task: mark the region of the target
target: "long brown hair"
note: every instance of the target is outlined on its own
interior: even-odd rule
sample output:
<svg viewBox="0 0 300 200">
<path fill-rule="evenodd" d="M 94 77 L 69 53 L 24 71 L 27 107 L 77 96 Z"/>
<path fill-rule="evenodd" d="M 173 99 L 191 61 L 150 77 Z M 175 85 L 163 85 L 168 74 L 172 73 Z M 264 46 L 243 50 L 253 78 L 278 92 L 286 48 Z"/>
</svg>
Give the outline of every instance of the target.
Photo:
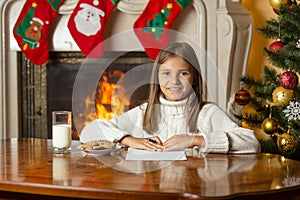
<svg viewBox="0 0 300 200">
<path fill-rule="evenodd" d="M 204 89 L 203 82 L 200 69 L 200 65 L 196 54 L 193 48 L 189 44 L 185 43 L 171 43 L 161 50 L 156 59 L 154 63 L 150 80 L 150 90 L 148 100 L 148 104 L 145 113 L 143 121 L 143 129 L 150 134 L 152 134 L 158 131 L 158 124 L 161 119 L 160 110 L 160 100 L 161 90 L 159 84 L 158 77 L 158 73 L 160 65 L 164 63 L 169 57 L 179 56 L 191 65 L 192 71 L 194 77 L 192 85 L 192 88 L 195 95 L 191 95 L 188 99 L 187 106 L 187 122 L 190 132 L 197 132 L 197 121 L 199 113 L 201 109 L 206 102 L 203 101 Z"/>
</svg>

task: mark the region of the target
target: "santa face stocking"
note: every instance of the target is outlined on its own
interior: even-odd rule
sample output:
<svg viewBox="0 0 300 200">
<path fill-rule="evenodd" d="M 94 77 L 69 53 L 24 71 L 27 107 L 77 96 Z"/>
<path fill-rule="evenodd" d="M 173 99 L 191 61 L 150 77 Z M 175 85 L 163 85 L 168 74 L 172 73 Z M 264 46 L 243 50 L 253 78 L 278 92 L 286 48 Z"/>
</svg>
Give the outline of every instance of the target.
<svg viewBox="0 0 300 200">
<path fill-rule="evenodd" d="M 190 0 L 149 0 L 148 4 L 143 12 L 135 22 L 134 25 L 134 30 L 136 35 L 143 46 L 147 54 L 151 59 L 155 60 L 157 55 L 162 48 L 168 43 L 168 30 L 174 22 L 175 20 L 185 7 L 189 4 Z"/>
<path fill-rule="evenodd" d="M 50 24 L 57 15 L 57 11 L 63 0 L 27 0 L 24 5 L 13 29 L 13 33 L 16 40 L 21 50 L 30 61 L 34 64 L 38 65 L 42 65 L 46 63 L 49 55 L 48 50 L 48 32 Z"/>
<path fill-rule="evenodd" d="M 113 10 L 118 0 L 79 0 L 73 12 L 70 17 L 68 24 L 69 31 L 77 44 L 85 56 L 91 58 L 96 58 L 102 55 L 103 51 L 103 45 L 101 44 L 103 41 L 103 31 L 107 21 Z"/>
</svg>

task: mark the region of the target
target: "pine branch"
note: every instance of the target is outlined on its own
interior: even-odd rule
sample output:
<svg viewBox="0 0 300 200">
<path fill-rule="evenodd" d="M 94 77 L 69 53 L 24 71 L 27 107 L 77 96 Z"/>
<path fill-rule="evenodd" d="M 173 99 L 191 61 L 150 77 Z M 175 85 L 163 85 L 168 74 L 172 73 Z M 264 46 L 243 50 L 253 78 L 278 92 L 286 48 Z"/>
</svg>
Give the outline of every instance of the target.
<svg viewBox="0 0 300 200">
<path fill-rule="evenodd" d="M 265 112 L 266 108 L 266 104 L 265 100 L 266 99 L 258 98 L 255 96 L 254 95 L 251 99 L 251 100 L 248 105 L 248 106 L 253 108 L 258 112 L 256 113 L 261 113 Z"/>
<path fill-rule="evenodd" d="M 279 68 L 282 68 L 286 70 L 290 67 L 286 66 L 286 65 L 284 61 L 285 60 L 285 56 L 284 52 L 280 51 L 279 51 L 275 53 L 271 51 L 266 48 L 264 48 L 264 52 L 266 56 L 267 57 L 269 62 L 273 65 Z"/>
<path fill-rule="evenodd" d="M 273 68 L 266 66 L 264 68 L 264 77 L 263 77 L 265 81 L 265 84 L 277 84 L 278 86 L 279 82 L 279 75 L 278 75 L 276 70 Z"/>
<path fill-rule="evenodd" d="M 282 5 L 279 10 L 278 20 L 281 25 L 289 24 L 288 25 L 288 27 L 294 27 L 299 28 L 300 20 L 299 11 L 300 13 L 300 7 L 296 5 L 291 5 L 285 6 L 287 5 Z"/>
<path fill-rule="evenodd" d="M 280 26 L 280 37 L 283 42 L 287 45 L 288 43 L 292 43 L 293 46 L 297 42 L 300 37 L 300 14 L 299 16 L 300 11 L 300 7 L 293 3 L 293 4 L 288 6 L 282 5 L 280 8 L 279 12 L 278 19 Z"/>
<path fill-rule="evenodd" d="M 263 85 L 261 80 L 255 80 L 253 77 L 249 76 L 243 76 L 243 78 L 242 76 L 240 80 L 243 84 L 244 85 L 245 85 L 247 89 L 255 88 L 260 87 L 264 86 Z"/>
<path fill-rule="evenodd" d="M 245 114 L 244 112 L 242 117 L 240 117 L 240 120 L 242 120 L 247 123 L 250 127 L 257 128 L 261 128 L 261 125 L 263 121 L 263 120 L 267 117 L 263 115 L 265 114 L 259 113 L 250 113 L 250 114 L 246 112 Z"/>
<path fill-rule="evenodd" d="M 272 39 L 276 38 L 275 39 L 279 37 L 279 22 L 275 19 L 271 19 L 266 21 L 266 25 L 262 27 L 257 28 L 258 33 L 259 33 L 265 36 L 267 38 Z"/>
</svg>

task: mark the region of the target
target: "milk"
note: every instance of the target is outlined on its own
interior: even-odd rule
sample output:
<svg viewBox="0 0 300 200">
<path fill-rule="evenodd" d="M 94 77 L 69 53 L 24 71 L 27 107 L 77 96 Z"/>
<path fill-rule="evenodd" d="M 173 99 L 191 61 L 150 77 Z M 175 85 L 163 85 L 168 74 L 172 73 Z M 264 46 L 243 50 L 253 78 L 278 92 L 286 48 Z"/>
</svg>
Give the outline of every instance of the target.
<svg viewBox="0 0 300 200">
<path fill-rule="evenodd" d="M 53 145 L 55 148 L 64 149 L 69 148 L 71 145 L 71 125 L 67 124 L 60 124 L 56 125 L 52 125 L 52 135 Z"/>
</svg>

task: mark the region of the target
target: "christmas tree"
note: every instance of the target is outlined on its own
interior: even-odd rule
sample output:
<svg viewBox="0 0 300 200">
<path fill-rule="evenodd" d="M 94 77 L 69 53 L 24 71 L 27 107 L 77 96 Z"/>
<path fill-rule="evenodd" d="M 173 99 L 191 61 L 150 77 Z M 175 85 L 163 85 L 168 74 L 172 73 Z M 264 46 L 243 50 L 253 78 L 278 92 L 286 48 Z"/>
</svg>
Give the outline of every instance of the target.
<svg viewBox="0 0 300 200">
<path fill-rule="evenodd" d="M 253 128 L 257 128 L 261 129 L 270 136 L 265 139 L 261 140 L 262 152 L 281 154 L 289 158 L 300 160 L 300 89 L 298 85 L 298 76 L 300 72 L 300 6 L 296 0 L 268 0 L 277 17 L 266 21 L 266 25 L 257 29 L 257 31 L 269 39 L 274 40 L 271 44 L 263 49 L 264 53 L 270 64 L 269 66 L 264 66 L 264 72 L 262 78 L 257 80 L 247 75 L 241 78 L 243 88 L 236 93 L 236 102 L 241 105 L 247 104 L 247 107 L 255 110 L 255 112 L 249 112 L 250 109 L 245 109 L 241 117 L 244 123 Z"/>
</svg>

